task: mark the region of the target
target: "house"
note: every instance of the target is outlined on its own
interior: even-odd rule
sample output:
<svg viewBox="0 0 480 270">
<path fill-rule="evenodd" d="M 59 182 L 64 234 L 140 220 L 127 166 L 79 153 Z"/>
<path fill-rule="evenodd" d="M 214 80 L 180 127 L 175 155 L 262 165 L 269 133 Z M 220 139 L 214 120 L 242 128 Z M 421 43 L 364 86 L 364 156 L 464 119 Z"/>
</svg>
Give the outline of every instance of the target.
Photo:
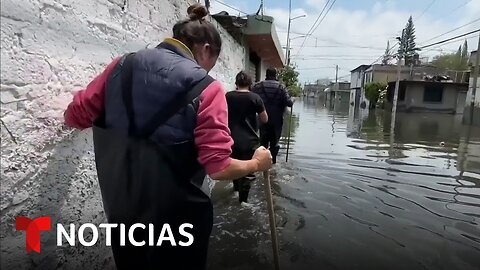
<svg viewBox="0 0 480 270">
<path fill-rule="evenodd" d="M 393 81 L 397 79 L 398 65 L 387 65 L 375 64 L 366 69 L 364 73 L 365 85 L 372 82 L 388 82 Z M 400 80 L 423 80 L 425 76 L 431 76 L 443 74 L 446 72 L 443 69 L 428 65 L 412 66 L 407 66 L 401 65 Z"/>
<path fill-rule="evenodd" d="M 466 100 L 466 104 L 463 119 L 464 123 L 472 123 L 473 125 L 480 126 L 480 75 L 477 74 L 476 83 L 476 88 L 474 85 L 474 74 L 475 62 L 478 52 L 479 51 L 474 51 L 470 53 L 469 64 L 471 67 L 471 75 L 469 81 L 469 85 L 468 92 Z M 477 65 L 477 68 L 480 68 L 480 66 Z M 472 99 L 473 101 L 473 109 L 472 106 Z M 475 92 L 474 89 L 475 88 Z"/>
<path fill-rule="evenodd" d="M 370 65 L 361 65 L 356 68 L 350 71 L 351 73 L 351 84 L 350 89 L 351 87 L 350 96 L 350 104 L 355 107 L 355 108 L 359 106 L 362 93 L 362 89 L 364 89 L 364 74 L 366 69 L 370 68 Z"/>
<path fill-rule="evenodd" d="M 275 27 L 273 17 L 264 15 L 247 15 L 243 17 L 231 16 L 227 12 L 223 11 L 211 16 L 238 42 L 244 45 L 245 69 L 252 77 L 255 81 L 259 81 L 265 79 L 266 69 L 270 67 L 279 68 L 283 68 L 285 61 L 283 51 L 281 47 Z"/>
<path fill-rule="evenodd" d="M 318 82 L 314 83 L 309 83 L 304 85 L 303 91 L 303 95 L 307 97 L 308 98 L 314 98 L 325 99 L 324 91 L 327 86 Z"/>
<path fill-rule="evenodd" d="M 433 81 L 419 81 L 405 80 L 399 82 L 399 88 L 397 104 L 397 111 L 414 112 L 440 112 L 453 114 L 457 113 L 461 114 L 465 105 L 465 100 L 468 87 L 468 84 L 464 83 L 445 82 L 441 81 L 437 82 Z M 395 87 L 395 81 L 388 83 L 387 100 L 385 107 L 387 110 L 391 110 L 392 106 Z"/>
<path fill-rule="evenodd" d="M 350 82 L 341 82 L 335 83 L 333 82 L 329 84 L 329 85 L 324 91 L 326 104 L 335 105 L 342 103 L 348 104 L 349 102 L 350 95 L 351 89 Z"/>
<path fill-rule="evenodd" d="M 352 105 L 358 106 L 356 105 L 359 104 L 361 108 L 369 108 L 369 102 L 365 95 L 364 86 L 370 83 L 376 82 L 385 83 L 396 80 L 398 71 L 398 65 L 387 65 L 375 64 L 373 65 L 362 65 L 351 71 L 352 89 L 355 89 L 355 93 L 351 93 L 350 100 Z M 426 76 L 430 76 L 444 74 L 444 70 L 436 67 L 427 65 L 413 66 L 406 66 L 402 65 L 400 73 L 400 80 L 423 80 Z"/>
</svg>

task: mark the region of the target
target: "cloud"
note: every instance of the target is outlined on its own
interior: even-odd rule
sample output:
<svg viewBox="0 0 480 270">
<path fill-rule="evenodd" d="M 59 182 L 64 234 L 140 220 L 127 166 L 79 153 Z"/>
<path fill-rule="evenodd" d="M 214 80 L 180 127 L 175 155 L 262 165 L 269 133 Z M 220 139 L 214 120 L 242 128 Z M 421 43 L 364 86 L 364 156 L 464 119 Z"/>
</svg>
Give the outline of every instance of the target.
<svg viewBox="0 0 480 270">
<path fill-rule="evenodd" d="M 211 5 L 210 9 L 210 13 L 213 14 L 220 13 L 218 12 L 224 11 L 228 12 L 230 15 L 235 16 L 244 16 L 245 14 L 241 12 L 247 12 L 247 10 L 246 6 L 239 5 L 233 4 L 228 3 L 228 1 L 221 1 L 223 2 L 215 1 L 210 1 Z"/>
<path fill-rule="evenodd" d="M 390 41 L 390 46 L 394 46 L 396 42 L 395 37 L 400 34 L 410 15 L 413 15 L 414 22 L 416 29 L 417 45 L 422 46 L 480 28 L 480 21 L 435 39 L 430 39 L 457 27 L 477 19 L 480 12 L 480 0 L 471 1 L 457 10 L 453 11 L 454 7 L 460 7 L 461 3 L 450 4 L 450 7 L 442 5 L 439 12 L 427 12 L 418 19 L 415 18 L 420 15 L 425 7 L 425 5 L 413 10 L 408 10 L 399 5 L 397 1 L 378 1 L 354 10 L 343 8 L 338 1 L 312 35 L 305 40 L 304 47 L 299 51 L 305 38 L 296 38 L 308 32 L 324 4 L 325 0 L 304 0 L 302 5 L 300 0 L 294 0 L 295 5 L 292 11 L 292 17 L 306 14 L 307 18 L 300 18 L 293 21 L 291 27 L 292 49 L 293 61 L 298 67 L 301 81 L 313 81 L 320 78 L 330 77 L 332 80 L 335 76 L 335 65 L 339 65 L 339 76 L 348 75 L 340 79 L 350 80 L 349 71 L 361 64 L 370 64 L 384 53 L 387 41 Z M 282 45 L 286 45 L 286 33 L 288 22 L 288 8 L 272 8 L 268 5 L 266 10 L 266 14 L 274 17 L 279 39 Z M 463 43 L 464 39 L 460 39 L 454 42 L 430 48 L 421 52 L 421 57 L 430 58 L 440 53 L 453 52 Z M 469 47 L 472 51 L 477 45 L 478 35 L 468 35 Z M 249 1 L 227 1 L 237 8 L 246 11 L 249 7 L 239 6 Z M 212 9 L 225 10 L 223 6 L 218 7 L 218 1 L 212 1 Z M 238 11 L 230 13 L 238 16 Z M 320 7 L 318 10 L 312 7 Z"/>
<path fill-rule="evenodd" d="M 312 35 L 308 39 L 300 38 L 292 40 L 292 48 L 293 62 L 297 64 L 301 81 L 313 81 L 320 78 L 328 77 L 333 79 L 335 75 L 335 64 L 340 66 L 339 76 L 348 75 L 350 70 L 361 64 L 370 64 L 384 53 L 387 41 L 390 41 L 390 46 L 394 46 L 396 42 L 395 37 L 401 34 L 402 30 L 411 14 L 407 11 L 399 9 L 389 2 L 384 3 L 377 2 L 371 8 L 360 10 L 348 10 L 338 7 L 334 7 Z M 480 21 L 428 42 L 422 42 L 473 20 L 477 18 L 480 13 L 480 1 L 472 1 L 458 12 L 457 17 L 453 17 L 454 23 L 442 17 L 434 18 L 426 14 L 418 20 L 414 20 L 418 46 L 424 45 L 470 31 L 480 27 Z M 295 9 L 296 14 L 307 14 L 308 18 L 301 18 L 292 22 L 291 31 L 291 37 L 295 38 L 300 34 L 308 32 L 318 15 L 319 11 L 313 10 Z M 267 9 L 267 14 L 275 17 L 275 22 L 281 43 L 286 45 L 286 32 L 288 21 L 288 9 Z M 441 46 L 435 47 L 430 50 L 421 53 L 421 57 L 428 59 L 442 52 L 448 52 L 455 51 L 464 39 Z M 477 45 L 478 35 L 469 37 L 469 47 L 473 48 Z M 315 0 L 305 0 L 310 5 Z M 349 75 L 341 79 L 350 80 Z M 302 43 L 304 43 L 304 47 L 300 50 Z"/>
<path fill-rule="evenodd" d="M 323 7 L 325 4 L 325 0 L 306 0 L 306 4 L 311 7 L 318 9 L 316 10 L 323 8 Z"/>
</svg>

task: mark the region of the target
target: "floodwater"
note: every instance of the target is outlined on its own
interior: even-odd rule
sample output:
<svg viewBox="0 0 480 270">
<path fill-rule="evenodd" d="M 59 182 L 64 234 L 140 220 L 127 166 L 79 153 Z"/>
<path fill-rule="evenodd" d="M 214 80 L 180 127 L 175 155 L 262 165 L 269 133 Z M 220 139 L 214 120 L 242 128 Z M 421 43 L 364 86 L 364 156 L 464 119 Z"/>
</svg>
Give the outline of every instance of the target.
<svg viewBox="0 0 480 270">
<path fill-rule="evenodd" d="M 292 122 L 291 149 L 288 163 L 283 162 L 271 169 L 275 208 L 280 244 L 280 264 L 282 269 L 480 269 L 480 128 L 461 125 L 461 116 L 437 114 L 398 114 L 393 135 L 390 128 L 390 116 L 382 111 L 356 112 L 347 104 L 325 107 L 322 101 L 314 99 L 296 101 Z M 215 207 L 215 217 L 209 254 L 209 269 L 273 269 L 268 219 L 261 177 L 252 186 L 250 201 L 253 207 L 240 207 L 233 196 L 231 185 L 223 183 L 216 186 L 212 195 Z M 279 159 L 285 159 L 284 153 Z"/>
</svg>

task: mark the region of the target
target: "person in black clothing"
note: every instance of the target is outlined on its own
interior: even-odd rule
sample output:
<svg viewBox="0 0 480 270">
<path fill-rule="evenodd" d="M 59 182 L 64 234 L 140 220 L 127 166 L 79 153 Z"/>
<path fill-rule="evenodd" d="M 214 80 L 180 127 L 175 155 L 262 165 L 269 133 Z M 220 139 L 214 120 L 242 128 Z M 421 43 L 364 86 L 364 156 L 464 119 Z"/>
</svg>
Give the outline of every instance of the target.
<svg viewBox="0 0 480 270">
<path fill-rule="evenodd" d="M 276 71 L 273 67 L 266 70 L 266 79 L 263 81 L 256 84 L 253 88 L 253 92 L 258 94 L 262 99 L 266 109 L 269 119 L 267 123 L 261 126 L 260 130 L 261 138 L 261 145 L 270 149 L 272 156 L 272 161 L 274 165 L 276 162 L 276 157 L 279 151 L 280 147 L 278 143 L 280 139 L 282 131 L 284 113 L 287 106 L 292 108 L 293 104 L 293 100 L 289 96 L 285 88 L 276 78 Z"/>
<path fill-rule="evenodd" d="M 236 77 L 236 90 L 227 93 L 226 98 L 228 106 L 229 117 L 228 122 L 232 137 L 234 141 L 231 157 L 240 160 L 247 160 L 251 159 L 256 148 L 260 146 L 259 129 L 258 131 L 257 113 L 261 122 L 266 123 L 268 120 L 268 116 L 265 110 L 263 102 L 259 95 L 249 91 L 252 81 L 251 77 L 242 70 Z M 240 203 L 246 203 L 251 183 L 256 177 L 252 174 L 238 179 L 234 180 L 234 191 L 239 192 L 239 199 Z"/>
</svg>

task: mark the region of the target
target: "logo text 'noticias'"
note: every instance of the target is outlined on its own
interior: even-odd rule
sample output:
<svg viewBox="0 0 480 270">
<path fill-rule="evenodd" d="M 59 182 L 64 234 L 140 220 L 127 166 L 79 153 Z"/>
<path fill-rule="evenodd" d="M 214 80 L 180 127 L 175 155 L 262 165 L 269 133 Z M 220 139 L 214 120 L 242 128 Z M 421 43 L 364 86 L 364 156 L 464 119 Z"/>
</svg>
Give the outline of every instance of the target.
<svg viewBox="0 0 480 270">
<path fill-rule="evenodd" d="M 139 223 L 134 224 L 127 228 L 125 224 L 103 223 L 98 226 L 91 223 L 86 223 L 79 226 L 77 232 L 75 224 L 69 224 L 68 230 L 61 224 L 57 224 L 57 229 L 56 233 L 57 239 L 57 246 L 63 246 L 63 239 L 71 246 L 75 246 L 77 238 L 80 245 L 89 247 L 93 246 L 98 242 L 99 236 L 99 228 L 105 230 L 105 246 L 112 246 L 112 230 L 118 228 L 119 234 L 119 246 L 125 246 L 128 240 L 129 245 L 141 247 L 146 245 L 151 246 L 162 246 L 163 242 L 168 242 L 170 246 L 174 246 L 187 247 L 192 245 L 194 241 L 193 235 L 186 230 L 193 230 L 193 225 L 189 223 L 181 224 L 178 229 L 179 234 L 187 241 L 176 241 L 170 224 L 163 224 L 159 237 L 155 239 L 154 235 L 155 229 L 153 224 L 146 225 Z M 26 231 L 26 249 L 27 253 L 34 251 L 40 253 L 40 231 L 51 231 L 51 220 L 49 216 L 32 219 L 25 217 L 16 217 L 16 230 Z M 148 239 L 140 241 L 136 240 L 134 236 L 136 230 L 147 230 Z M 86 235 L 92 235 L 88 241 Z M 89 231 L 92 233 L 87 234 Z"/>
</svg>

